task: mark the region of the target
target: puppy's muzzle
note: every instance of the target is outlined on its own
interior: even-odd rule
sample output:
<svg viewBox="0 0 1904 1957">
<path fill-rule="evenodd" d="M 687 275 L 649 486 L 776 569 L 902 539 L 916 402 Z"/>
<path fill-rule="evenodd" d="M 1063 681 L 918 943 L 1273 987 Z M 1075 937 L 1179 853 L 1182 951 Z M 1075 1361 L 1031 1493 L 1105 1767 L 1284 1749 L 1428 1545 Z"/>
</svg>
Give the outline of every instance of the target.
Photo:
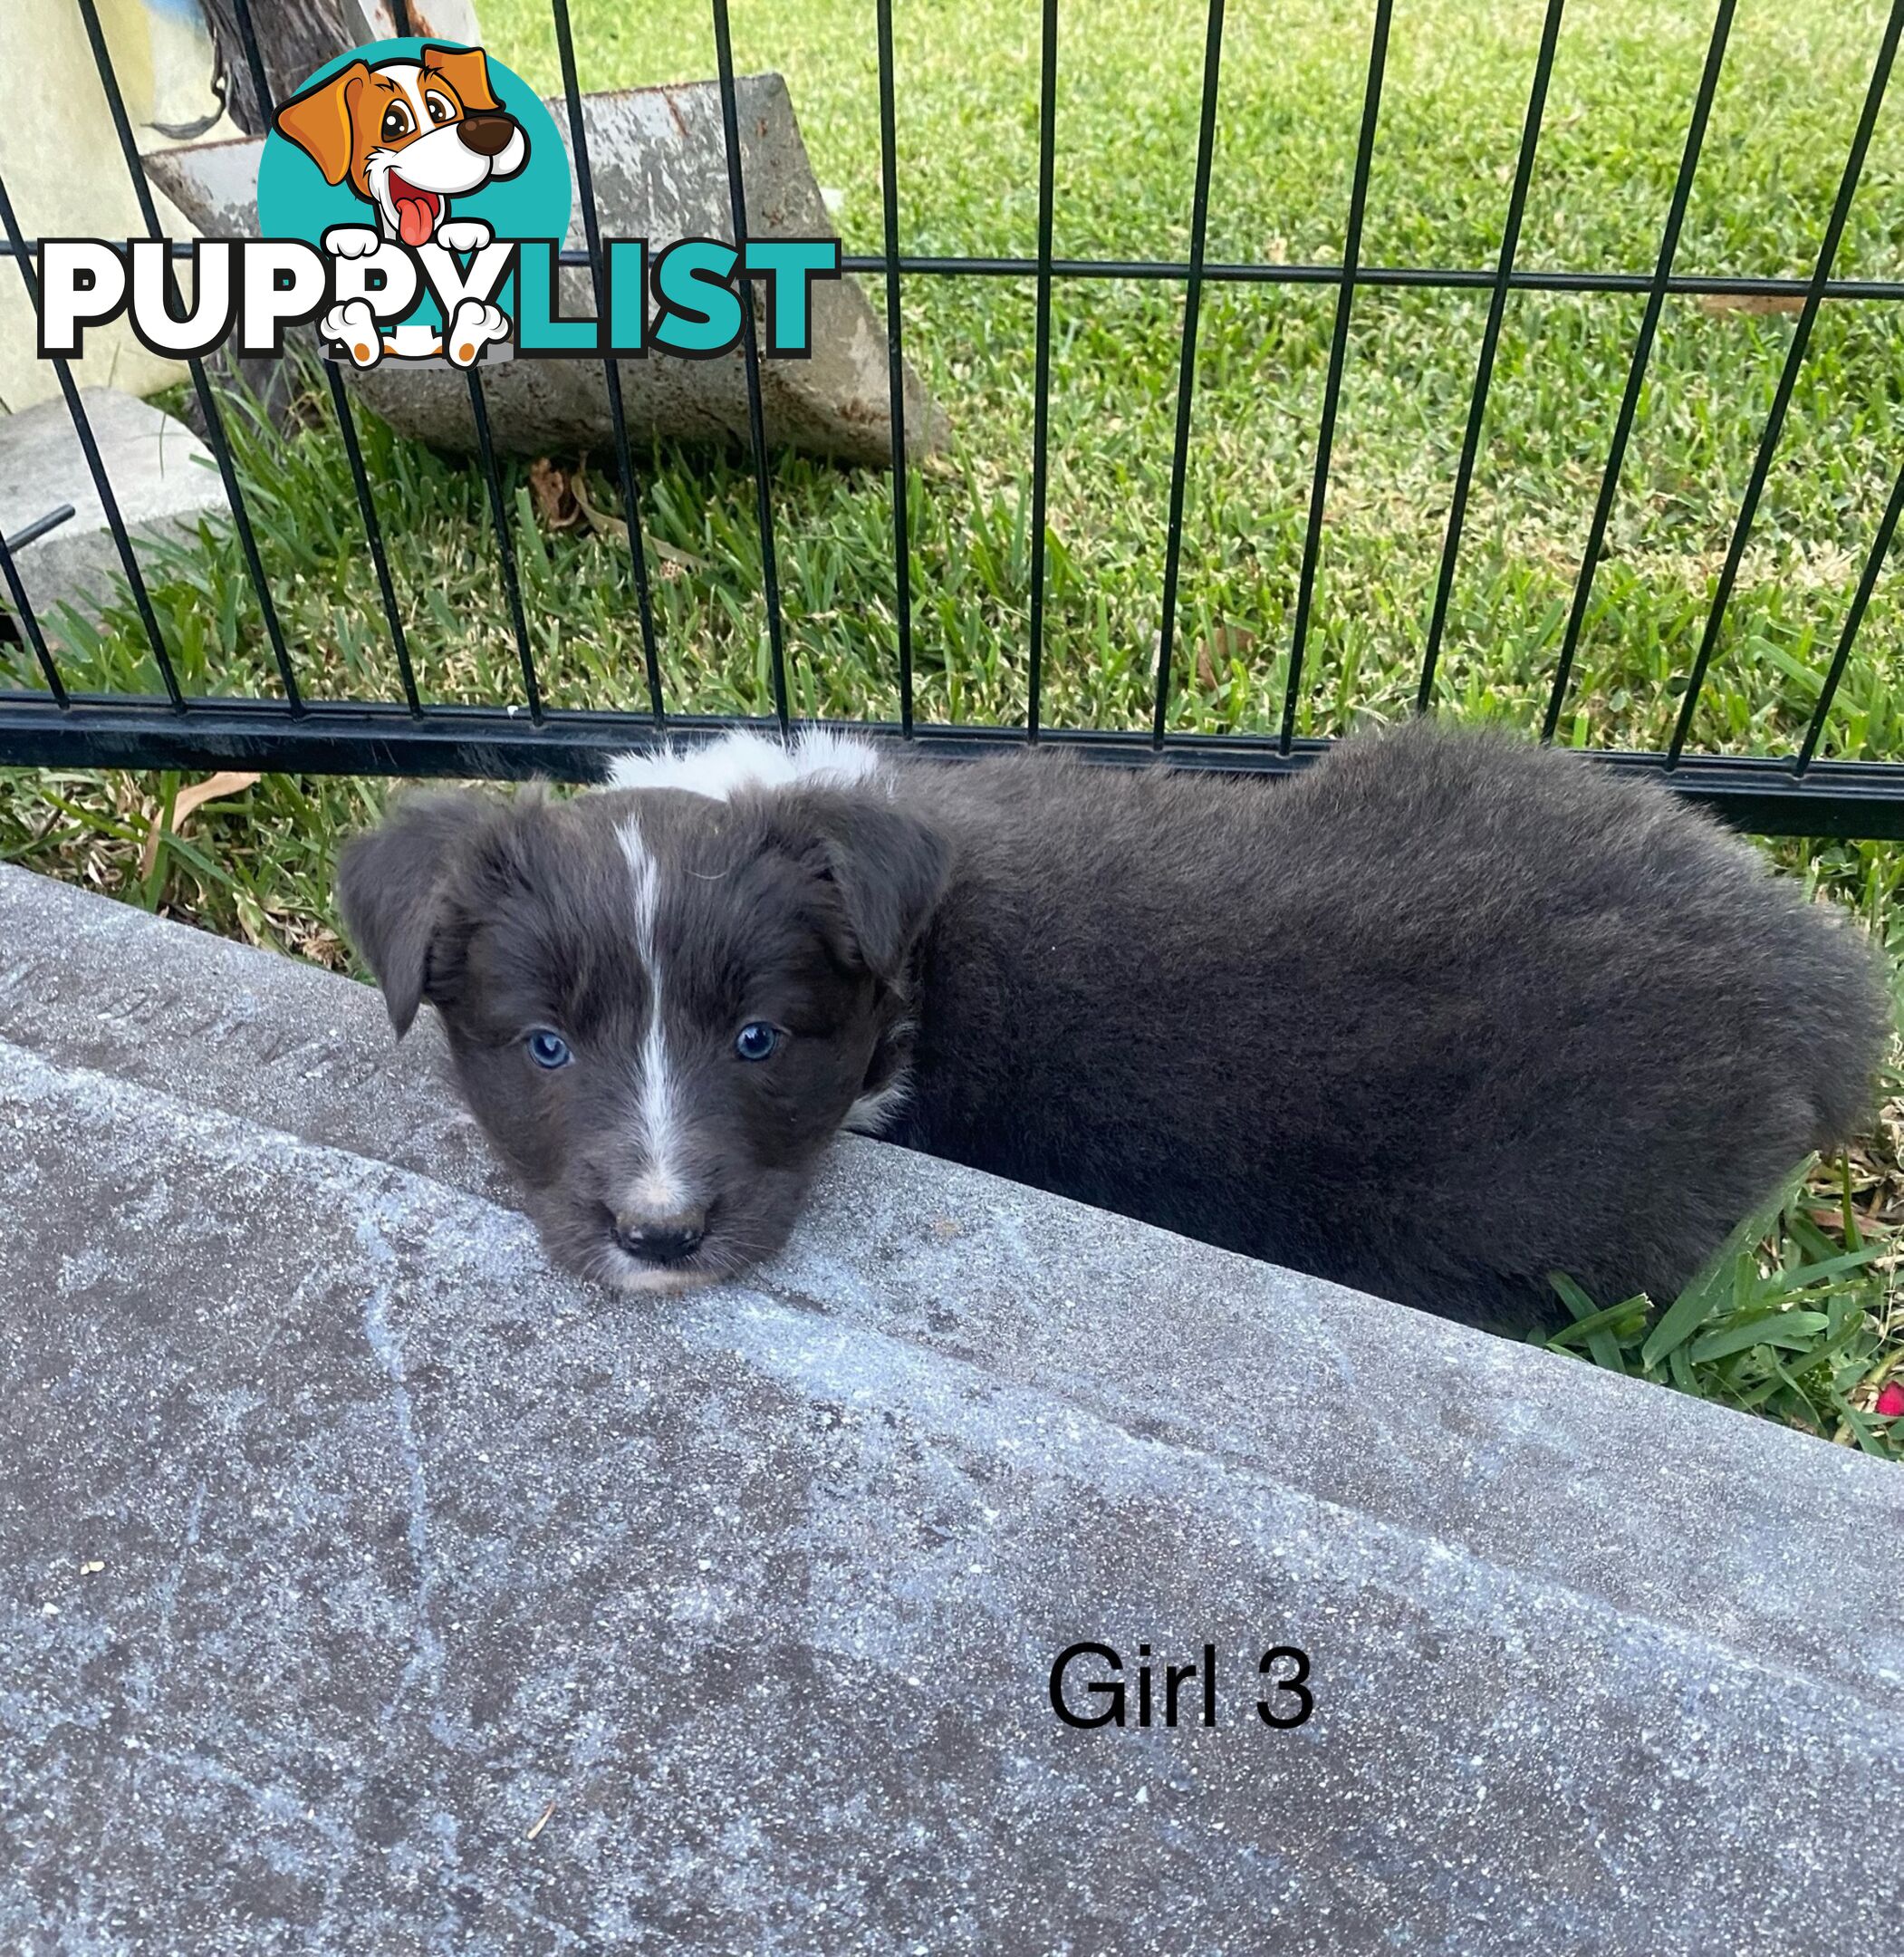
<svg viewBox="0 0 1904 1957">
<path fill-rule="evenodd" d="M 507 115 L 484 113 L 466 116 L 458 126 L 459 138 L 466 148 L 477 154 L 494 158 L 508 147 L 519 126 Z"/>
</svg>

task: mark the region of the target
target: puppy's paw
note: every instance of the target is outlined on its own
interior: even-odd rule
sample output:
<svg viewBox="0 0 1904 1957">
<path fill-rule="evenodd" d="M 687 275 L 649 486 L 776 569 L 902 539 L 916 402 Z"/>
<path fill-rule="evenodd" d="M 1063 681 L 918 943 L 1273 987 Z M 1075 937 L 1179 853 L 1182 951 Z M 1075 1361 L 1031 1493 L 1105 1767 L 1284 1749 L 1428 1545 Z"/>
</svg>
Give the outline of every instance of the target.
<svg viewBox="0 0 1904 1957">
<path fill-rule="evenodd" d="M 335 256 L 344 258 L 366 257 L 375 252 L 381 241 L 378 231 L 375 227 L 341 225 L 328 227 L 322 236 L 322 249 Z"/>
<path fill-rule="evenodd" d="M 492 241 L 494 234 L 490 226 L 479 219 L 466 218 L 447 220 L 439 225 L 436 233 L 436 241 L 453 252 L 475 251 L 485 247 Z"/>
<path fill-rule="evenodd" d="M 444 352 L 456 367 L 468 368 L 479 359 L 486 345 L 506 339 L 511 329 L 506 316 L 495 305 L 467 298 L 456 306 L 443 337 Z"/>
<path fill-rule="evenodd" d="M 382 341 L 372 312 L 366 300 L 352 300 L 331 307 L 318 321 L 319 334 L 328 342 L 344 346 L 354 363 L 361 369 L 375 365 L 382 353 Z"/>
</svg>

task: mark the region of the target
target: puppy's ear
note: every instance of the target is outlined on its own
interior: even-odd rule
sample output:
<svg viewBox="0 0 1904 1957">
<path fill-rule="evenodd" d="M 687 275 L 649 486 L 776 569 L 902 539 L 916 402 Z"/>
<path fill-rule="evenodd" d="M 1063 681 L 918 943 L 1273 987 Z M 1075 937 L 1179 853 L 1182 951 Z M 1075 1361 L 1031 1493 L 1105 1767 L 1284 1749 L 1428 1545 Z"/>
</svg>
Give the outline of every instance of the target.
<svg viewBox="0 0 1904 1957">
<path fill-rule="evenodd" d="M 460 49 L 431 45 L 423 50 L 419 61 L 425 70 L 440 73 L 466 111 L 492 114 L 502 108 L 490 85 L 486 54 L 481 48 Z"/>
<path fill-rule="evenodd" d="M 498 806 L 486 795 L 465 793 L 420 795 L 402 800 L 380 827 L 354 838 L 344 850 L 338 867 L 338 903 L 351 939 L 380 983 L 390 1019 L 399 1037 L 409 1031 L 429 985 L 431 948 L 448 914 L 450 871 L 471 835 L 494 824 Z"/>
<path fill-rule="evenodd" d="M 881 793 L 820 794 L 787 799 L 804 811 L 807 842 L 799 853 L 813 872 L 835 889 L 844 929 L 838 946 L 842 954 L 889 986 L 902 979 L 907 960 L 943 896 L 950 873 L 950 853 L 945 839 L 926 821 L 893 805 Z"/>
<path fill-rule="evenodd" d="M 359 59 L 314 87 L 282 104 L 274 121 L 278 131 L 310 155 L 332 187 L 343 182 L 353 159 L 351 110 L 357 93 L 370 74 L 367 64 Z"/>
</svg>

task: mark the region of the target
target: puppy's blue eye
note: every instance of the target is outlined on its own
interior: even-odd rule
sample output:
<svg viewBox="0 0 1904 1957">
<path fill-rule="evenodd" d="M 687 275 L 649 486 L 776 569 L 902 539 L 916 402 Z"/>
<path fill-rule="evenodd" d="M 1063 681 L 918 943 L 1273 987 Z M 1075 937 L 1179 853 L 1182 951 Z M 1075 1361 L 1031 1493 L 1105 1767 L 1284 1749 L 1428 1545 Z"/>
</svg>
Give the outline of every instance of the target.
<svg viewBox="0 0 1904 1957">
<path fill-rule="evenodd" d="M 530 1033 L 527 1043 L 531 1056 L 538 1066 L 551 1071 L 568 1065 L 572 1056 L 569 1046 L 560 1035 L 544 1027 Z"/>
<path fill-rule="evenodd" d="M 752 1022 L 743 1027 L 736 1037 L 736 1049 L 741 1058 L 753 1062 L 764 1061 L 777 1049 L 781 1036 L 774 1027 L 765 1022 Z"/>
</svg>

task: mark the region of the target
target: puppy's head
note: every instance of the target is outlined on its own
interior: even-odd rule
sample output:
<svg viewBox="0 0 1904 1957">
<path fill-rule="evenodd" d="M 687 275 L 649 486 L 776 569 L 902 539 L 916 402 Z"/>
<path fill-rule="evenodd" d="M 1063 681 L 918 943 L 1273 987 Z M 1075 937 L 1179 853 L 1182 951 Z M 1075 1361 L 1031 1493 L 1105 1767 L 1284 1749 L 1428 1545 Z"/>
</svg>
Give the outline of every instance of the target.
<svg viewBox="0 0 1904 1957">
<path fill-rule="evenodd" d="M 631 1290 L 668 1291 L 735 1274 L 783 1245 L 829 1138 L 865 1100 L 899 1086 L 909 1047 L 908 965 L 947 875 L 944 843 L 879 789 L 794 785 L 718 800 L 677 788 L 602 791 L 560 803 L 531 791 L 512 800 L 479 792 L 416 796 L 348 849 L 340 869 L 340 901 L 348 928 L 380 983 L 399 1036 L 427 998 L 442 1017 L 465 1098 L 495 1147 L 518 1177 L 550 1252 L 578 1274 Z"/>
<path fill-rule="evenodd" d="M 453 195 L 468 194 L 490 180 L 517 175 L 527 162 L 527 136 L 494 95 L 483 50 L 431 46 L 416 60 L 392 60 L 371 66 L 359 60 L 284 103 L 274 120 L 278 130 L 311 156 L 332 185 L 348 182 L 358 196 L 377 208 L 389 232 L 414 247 L 433 236 Z"/>
</svg>

